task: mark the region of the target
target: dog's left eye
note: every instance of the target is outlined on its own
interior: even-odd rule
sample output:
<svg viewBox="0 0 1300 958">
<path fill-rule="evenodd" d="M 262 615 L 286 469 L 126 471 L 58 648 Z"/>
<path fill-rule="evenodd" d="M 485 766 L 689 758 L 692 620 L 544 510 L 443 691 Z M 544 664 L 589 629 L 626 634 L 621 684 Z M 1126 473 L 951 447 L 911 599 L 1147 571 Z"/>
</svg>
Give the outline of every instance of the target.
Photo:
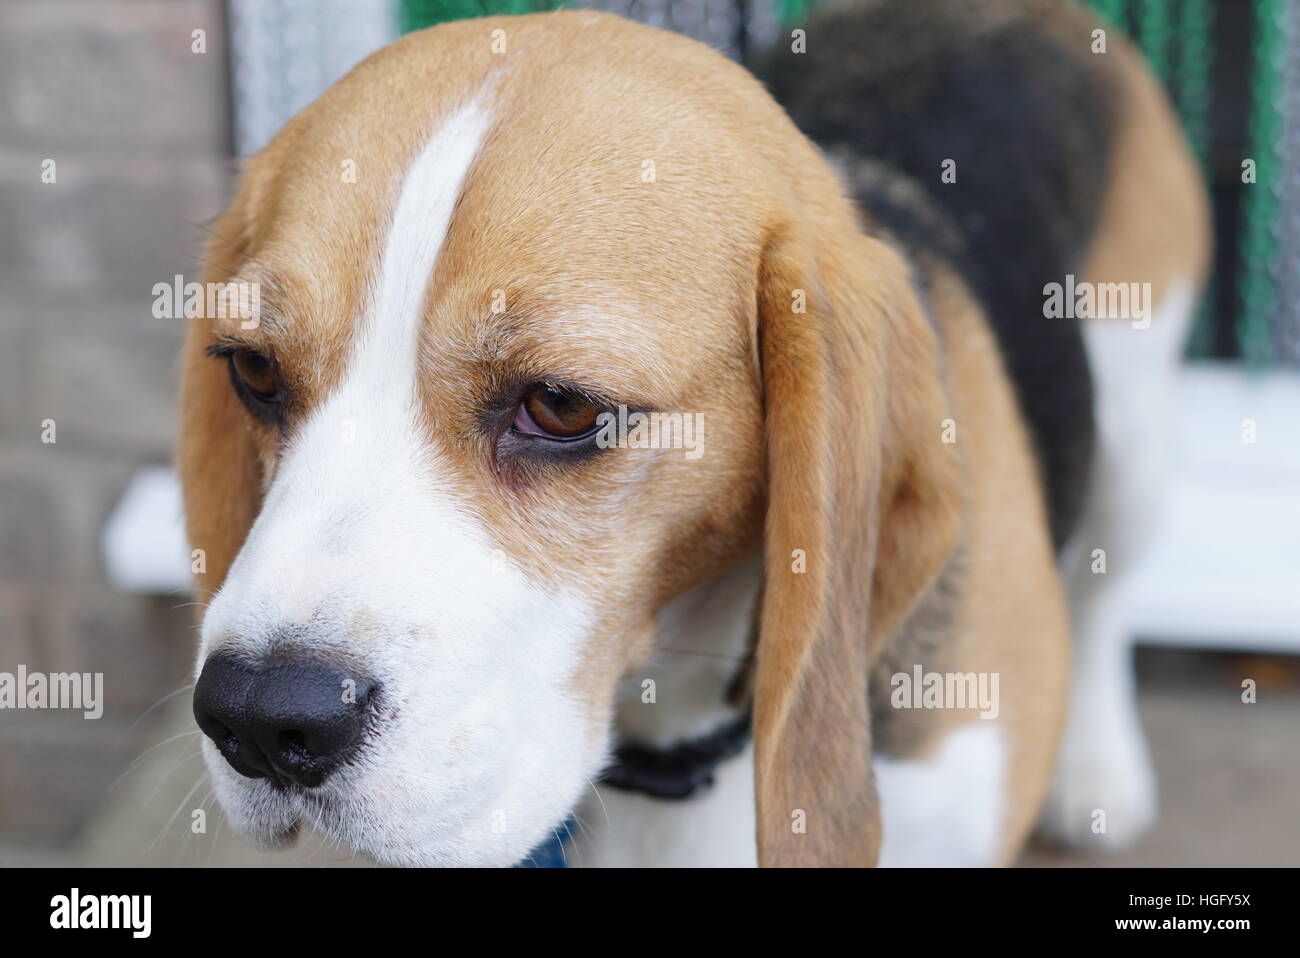
<svg viewBox="0 0 1300 958">
<path fill-rule="evenodd" d="M 230 362 L 233 373 L 247 390 L 256 398 L 264 402 L 274 401 L 279 390 L 279 384 L 274 365 L 268 358 L 251 350 L 239 349 L 230 354 Z"/>
<path fill-rule="evenodd" d="M 585 438 L 596 432 L 599 415 L 605 410 L 580 394 L 546 384 L 537 384 L 527 390 L 517 406 L 512 426 L 516 432 L 561 441 L 572 441 Z"/>
<path fill-rule="evenodd" d="M 242 344 L 227 342 L 219 342 L 206 351 L 215 358 L 224 359 L 228 367 L 231 383 L 237 396 L 252 413 L 268 425 L 278 423 L 284 398 L 284 392 L 279 370 L 273 359 Z"/>
</svg>

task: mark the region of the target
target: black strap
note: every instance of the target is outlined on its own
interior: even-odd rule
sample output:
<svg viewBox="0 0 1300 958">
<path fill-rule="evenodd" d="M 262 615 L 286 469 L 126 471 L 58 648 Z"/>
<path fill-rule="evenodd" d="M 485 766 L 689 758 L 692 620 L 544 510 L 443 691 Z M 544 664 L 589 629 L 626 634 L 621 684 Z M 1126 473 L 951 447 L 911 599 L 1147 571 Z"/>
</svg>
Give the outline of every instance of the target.
<svg viewBox="0 0 1300 958">
<path fill-rule="evenodd" d="M 713 773 L 721 763 L 741 752 L 750 737 L 750 716 L 746 714 L 699 738 L 686 740 L 667 747 L 657 747 L 627 741 L 617 746 L 613 763 L 604 773 L 600 783 L 624 790 L 639 792 L 661 799 L 684 799 L 713 784 Z"/>
</svg>

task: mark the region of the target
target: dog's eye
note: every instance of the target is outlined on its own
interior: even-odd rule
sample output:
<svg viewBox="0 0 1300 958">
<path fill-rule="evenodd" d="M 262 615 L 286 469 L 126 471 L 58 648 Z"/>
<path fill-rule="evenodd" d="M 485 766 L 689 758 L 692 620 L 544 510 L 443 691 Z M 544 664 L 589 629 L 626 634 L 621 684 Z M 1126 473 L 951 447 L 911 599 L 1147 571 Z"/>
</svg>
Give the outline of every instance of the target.
<svg viewBox="0 0 1300 958">
<path fill-rule="evenodd" d="M 512 425 L 516 432 L 562 441 L 576 440 L 589 436 L 596 430 L 599 416 L 604 410 L 580 394 L 545 384 L 538 384 L 529 388 L 519 403 Z"/>
<path fill-rule="evenodd" d="M 279 384 L 275 368 L 271 361 L 261 354 L 245 349 L 237 349 L 230 354 L 230 363 L 233 374 L 249 393 L 255 398 L 263 402 L 272 402 L 276 400 L 279 390 Z"/>
</svg>

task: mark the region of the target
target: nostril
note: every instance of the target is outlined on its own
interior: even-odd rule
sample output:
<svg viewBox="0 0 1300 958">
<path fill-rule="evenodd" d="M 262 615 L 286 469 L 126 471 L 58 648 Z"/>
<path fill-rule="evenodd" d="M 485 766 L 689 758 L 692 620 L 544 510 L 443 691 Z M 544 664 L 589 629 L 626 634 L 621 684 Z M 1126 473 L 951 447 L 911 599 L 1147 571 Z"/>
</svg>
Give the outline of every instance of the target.
<svg viewBox="0 0 1300 958">
<path fill-rule="evenodd" d="M 277 742 L 278 750 L 283 753 L 293 755 L 299 755 L 305 758 L 310 756 L 306 742 L 306 737 L 301 731 L 293 730 L 279 732 Z"/>
<path fill-rule="evenodd" d="M 238 752 L 239 744 L 239 739 L 237 735 L 229 729 L 215 722 L 216 727 L 214 732 L 211 736 L 218 747 L 224 754 L 234 754 Z"/>
</svg>

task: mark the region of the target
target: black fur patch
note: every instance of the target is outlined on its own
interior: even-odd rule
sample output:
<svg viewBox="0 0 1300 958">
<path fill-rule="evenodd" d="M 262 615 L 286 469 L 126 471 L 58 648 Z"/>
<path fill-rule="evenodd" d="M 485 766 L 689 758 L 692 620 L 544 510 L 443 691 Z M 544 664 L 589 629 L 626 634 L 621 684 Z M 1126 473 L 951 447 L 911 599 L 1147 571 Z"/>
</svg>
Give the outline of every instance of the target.
<svg viewBox="0 0 1300 958">
<path fill-rule="evenodd" d="M 795 54 L 786 44 L 757 64 L 756 71 L 803 131 L 832 154 L 845 151 L 883 165 L 918 183 L 929 204 L 910 203 L 880 175 L 849 177 L 864 213 L 913 247 L 949 260 L 980 299 L 1000 346 L 1034 440 L 1044 480 L 1054 543 L 1062 546 L 1082 507 L 1094 442 L 1092 384 L 1079 326 L 1075 321 L 1044 318 L 1044 285 L 1077 273 L 1095 229 L 1107 185 L 1115 119 L 1115 93 L 1090 47 L 1089 23 L 1041 2 L 990 0 L 877 0 L 821 8 L 806 25 L 807 53 Z M 944 161 L 956 160 L 956 183 L 941 182 Z"/>
</svg>

